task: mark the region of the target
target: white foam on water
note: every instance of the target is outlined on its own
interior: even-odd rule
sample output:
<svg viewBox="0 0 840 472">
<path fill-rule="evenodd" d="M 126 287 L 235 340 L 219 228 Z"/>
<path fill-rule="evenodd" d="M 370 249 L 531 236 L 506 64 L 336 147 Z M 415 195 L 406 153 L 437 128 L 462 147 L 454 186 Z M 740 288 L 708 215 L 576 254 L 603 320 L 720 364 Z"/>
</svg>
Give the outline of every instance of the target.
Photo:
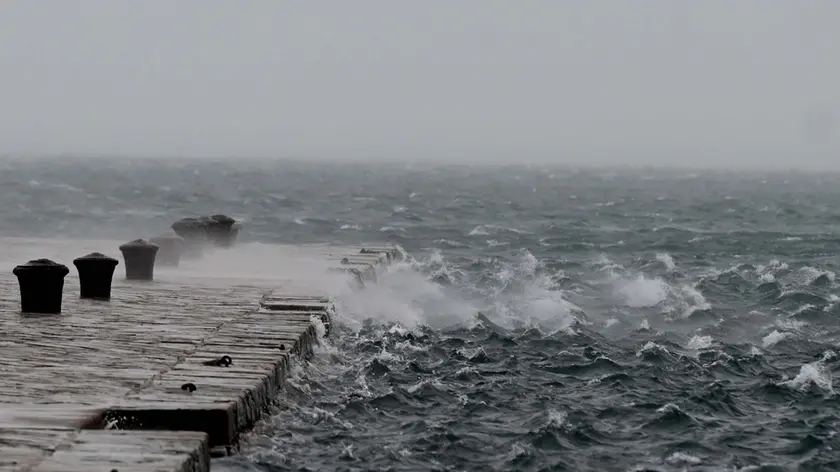
<svg viewBox="0 0 840 472">
<path fill-rule="evenodd" d="M 681 466 L 698 465 L 703 461 L 697 457 L 681 451 L 677 451 L 669 455 L 665 460 L 666 463 L 673 466 Z"/>
<path fill-rule="evenodd" d="M 652 341 L 649 341 L 636 352 L 636 357 L 641 357 L 647 352 L 653 352 L 660 351 L 666 353 L 671 353 L 668 349 Z"/>
<path fill-rule="evenodd" d="M 825 365 L 825 361 L 833 359 L 836 355 L 833 351 L 827 351 L 822 358 L 818 361 L 802 365 L 798 374 L 792 379 L 781 382 L 781 384 L 793 389 L 806 390 L 812 385 L 831 395 L 834 395 L 833 385 L 833 381 L 830 368 Z"/>
<path fill-rule="evenodd" d="M 702 294 L 693 286 L 686 284 L 672 284 L 660 277 L 651 277 L 642 273 L 619 274 L 612 268 L 608 268 L 607 273 L 607 282 L 613 286 L 613 295 L 627 306 L 633 308 L 644 308 L 659 307 L 663 313 L 682 318 L 689 316 L 695 310 L 710 310 L 710 305 Z"/>
<path fill-rule="evenodd" d="M 701 350 L 708 349 L 713 346 L 713 339 L 711 336 L 695 335 L 688 342 L 686 346 L 688 349 L 697 351 Z"/>
<path fill-rule="evenodd" d="M 821 276 L 825 276 L 829 281 L 833 283 L 836 278 L 836 274 L 832 271 L 809 266 L 804 266 L 799 269 L 805 279 L 805 282 L 809 284 L 813 282 Z"/>
<path fill-rule="evenodd" d="M 557 409 L 550 408 L 547 413 L 548 426 L 549 425 L 556 428 L 562 428 L 568 426 L 568 417 L 566 412 L 555 410 Z"/>
<path fill-rule="evenodd" d="M 675 271 L 676 265 L 671 255 L 663 252 L 664 253 L 657 253 L 656 258 L 659 261 L 670 271 Z"/>
<path fill-rule="evenodd" d="M 649 307 L 655 306 L 667 299 L 668 295 L 668 286 L 666 282 L 658 278 L 651 279 L 639 274 L 633 277 L 621 279 L 616 281 L 615 286 L 617 292 L 624 300 L 627 305 L 634 308 Z"/>
<path fill-rule="evenodd" d="M 397 323 L 400 327 L 410 330 L 415 330 L 423 325 L 439 328 L 466 323 L 473 319 L 477 310 L 472 304 L 455 296 L 443 287 L 429 280 L 410 263 L 395 263 L 387 268 L 378 278 L 378 282 L 368 284 L 364 290 L 356 292 L 344 290 L 338 299 L 339 307 L 338 320 L 352 329 L 360 329 L 364 321 L 371 320 L 381 324 L 390 324 Z"/>
<path fill-rule="evenodd" d="M 769 348 L 791 335 L 791 333 L 787 332 L 782 332 L 775 330 L 768 334 L 762 339 L 762 343 L 764 348 Z"/>
</svg>

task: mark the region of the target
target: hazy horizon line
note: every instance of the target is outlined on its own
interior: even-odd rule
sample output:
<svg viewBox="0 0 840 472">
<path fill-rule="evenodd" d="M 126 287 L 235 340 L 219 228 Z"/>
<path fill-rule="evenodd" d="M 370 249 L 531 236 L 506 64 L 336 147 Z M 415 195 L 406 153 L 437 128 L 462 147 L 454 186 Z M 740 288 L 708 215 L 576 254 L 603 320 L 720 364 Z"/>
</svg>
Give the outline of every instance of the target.
<svg viewBox="0 0 840 472">
<path fill-rule="evenodd" d="M 273 156 L 252 154 L 232 155 L 157 154 L 110 153 L 0 153 L 0 160 L 118 160 L 174 161 L 241 162 L 283 162 L 303 164 L 327 164 L 352 165 L 365 164 L 392 167 L 414 166 L 419 167 L 527 167 L 534 166 L 569 169 L 639 170 L 688 171 L 692 172 L 705 171 L 746 171 L 753 170 L 776 173 L 783 172 L 792 172 L 804 174 L 821 173 L 840 173 L 840 165 L 815 165 L 810 162 L 808 166 L 798 167 L 789 163 L 772 162 L 760 164 L 731 162 L 727 164 L 706 161 L 703 157 L 697 157 L 694 165 L 685 163 L 601 162 L 590 160 L 556 162 L 546 158 L 518 158 L 515 162 L 508 158 L 497 158 L 458 160 L 445 156 L 440 157 L 430 156 L 417 157 L 373 156 L 363 157 L 327 155 L 307 156 Z"/>
</svg>

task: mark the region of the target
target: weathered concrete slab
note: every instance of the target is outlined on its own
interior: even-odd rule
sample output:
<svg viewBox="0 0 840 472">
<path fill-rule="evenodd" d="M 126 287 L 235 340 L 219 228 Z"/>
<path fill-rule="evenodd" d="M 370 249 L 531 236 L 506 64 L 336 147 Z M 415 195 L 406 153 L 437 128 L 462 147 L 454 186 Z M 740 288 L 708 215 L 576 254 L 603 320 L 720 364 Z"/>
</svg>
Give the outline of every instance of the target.
<svg viewBox="0 0 840 472">
<path fill-rule="evenodd" d="M 68 428 L 47 429 L 43 428 L 26 429 L 17 424 L 11 427 L 0 426 L 0 472 L 26 471 L 37 465 L 50 455 L 62 444 L 68 441 L 76 434 L 75 430 Z"/>
<path fill-rule="evenodd" d="M 385 254 L 363 254 L 338 252 L 336 253 L 330 253 L 325 255 L 325 258 L 330 261 L 336 261 L 343 264 L 365 264 L 369 265 L 378 271 L 388 266 L 389 263 Z"/>
<path fill-rule="evenodd" d="M 282 320 L 283 325 L 296 325 L 300 323 L 311 325 L 314 317 L 320 322 L 324 329 L 324 336 L 330 336 L 334 316 L 336 310 L 333 298 L 320 296 L 301 296 L 272 291 L 263 295 L 259 303 L 261 311 L 273 313 L 273 317 L 268 319 L 266 324 L 276 324 L 276 320 Z"/>
<path fill-rule="evenodd" d="M 329 260 L 338 261 L 345 259 L 357 262 L 366 262 L 378 269 L 387 266 L 401 253 L 394 247 L 376 247 L 376 249 L 372 249 L 365 247 L 353 247 L 349 248 L 324 245 L 315 246 L 321 255 Z"/>
<path fill-rule="evenodd" d="M 43 405 L 25 405 L 0 403 L 0 428 L 4 428 L 49 429 L 59 428 L 64 429 L 73 429 L 94 428 L 102 425 L 103 420 L 106 410 L 102 407 L 93 407 L 82 405 L 63 404 Z"/>
<path fill-rule="evenodd" d="M 100 471 L 139 472 L 206 472 L 210 470 L 210 453 L 206 435 L 202 433 L 175 431 L 127 431 L 87 430 L 72 434 L 73 438 L 31 468 L 18 469 L 33 472 L 81 472 Z"/>
<path fill-rule="evenodd" d="M 101 408 L 93 408 L 66 404 L 29 406 L 2 403 L 0 407 L 0 472 L 22 471 L 48 472 L 104 470 L 135 471 L 209 471 L 209 449 L 206 435 L 198 433 L 155 431 L 132 433 L 107 430 L 79 430 L 88 427 L 101 427 L 105 411 Z"/>
<path fill-rule="evenodd" d="M 0 471 L 9 471 L 26 470 L 36 465 L 55 451 L 57 447 L 71 439 L 78 429 L 89 426 L 101 424 L 105 409 L 70 405 L 47 405 L 27 406 L 15 404 L 0 404 Z"/>
<path fill-rule="evenodd" d="M 404 254 L 397 246 L 391 245 L 367 244 L 359 246 L 353 246 L 352 250 L 365 254 L 374 253 L 386 255 L 390 264 L 396 261 L 400 261 L 404 259 Z"/>
<path fill-rule="evenodd" d="M 377 273 L 381 270 L 379 265 L 366 261 L 359 261 L 348 258 L 344 256 L 326 256 L 329 261 L 335 264 L 331 267 L 351 267 L 357 269 L 363 280 L 366 282 L 370 281 L 375 283 L 377 280 Z"/>
</svg>

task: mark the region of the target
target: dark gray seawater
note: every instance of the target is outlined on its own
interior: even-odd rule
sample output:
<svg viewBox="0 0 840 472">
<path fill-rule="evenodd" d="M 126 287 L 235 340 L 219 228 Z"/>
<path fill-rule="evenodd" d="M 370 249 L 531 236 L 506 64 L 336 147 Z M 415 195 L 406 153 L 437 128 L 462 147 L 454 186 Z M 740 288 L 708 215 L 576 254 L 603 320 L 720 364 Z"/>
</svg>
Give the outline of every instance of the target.
<svg viewBox="0 0 840 472">
<path fill-rule="evenodd" d="M 0 236 L 131 238 L 164 228 L 183 215 L 219 211 L 246 220 L 245 240 L 269 243 L 389 241 L 401 245 L 410 257 L 357 300 L 348 301 L 338 334 L 309 364 L 297 366 L 273 416 L 248 435 L 241 455 L 215 460 L 214 471 L 338 470 L 779 471 L 840 471 L 840 401 L 831 380 L 840 368 L 840 290 L 835 279 L 840 248 L 840 176 L 826 175 L 636 170 L 614 171 L 515 166 L 500 168 L 384 165 L 135 160 L 4 160 L 0 161 Z"/>
</svg>

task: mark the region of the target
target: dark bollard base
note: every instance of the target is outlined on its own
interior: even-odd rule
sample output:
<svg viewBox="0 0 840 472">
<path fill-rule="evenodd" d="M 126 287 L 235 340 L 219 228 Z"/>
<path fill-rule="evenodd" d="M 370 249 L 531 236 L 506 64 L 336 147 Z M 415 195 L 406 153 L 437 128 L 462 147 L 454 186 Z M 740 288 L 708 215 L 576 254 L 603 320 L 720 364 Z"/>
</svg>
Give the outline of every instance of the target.
<svg viewBox="0 0 840 472">
<path fill-rule="evenodd" d="M 21 296 L 21 313 L 26 314 L 45 314 L 56 315 L 61 313 L 63 297 L 62 298 L 64 283 L 63 278 L 61 281 L 42 283 L 21 280 L 20 284 Z"/>
<path fill-rule="evenodd" d="M 134 275 L 128 276 L 130 275 L 126 275 L 125 280 L 135 282 L 153 282 L 154 278 L 151 276 L 132 274 Z"/>
<path fill-rule="evenodd" d="M 80 284 L 80 298 L 85 299 L 110 300 L 113 275 L 118 261 L 103 254 L 96 252 L 78 258 L 73 261 L 79 274 Z"/>
<path fill-rule="evenodd" d="M 119 249 L 121 250 L 125 263 L 126 280 L 136 280 L 151 281 L 154 277 L 154 269 L 156 256 L 159 250 L 159 246 L 144 240 L 137 240 L 121 245 Z"/>
<path fill-rule="evenodd" d="M 154 279 L 154 260 L 150 261 L 145 258 L 139 260 L 135 260 L 127 257 L 125 260 L 125 266 L 126 272 L 125 276 L 126 280 L 143 280 L 150 281 Z"/>
<path fill-rule="evenodd" d="M 90 299 L 104 301 L 109 301 L 111 298 L 110 282 L 107 289 L 101 289 L 89 288 L 80 290 L 80 298 L 85 299 Z"/>
<path fill-rule="evenodd" d="M 81 296 L 80 299 L 85 300 L 92 302 L 110 303 L 112 299 L 110 295 L 106 297 L 104 296 L 98 296 L 84 295 L 86 296 Z"/>
<path fill-rule="evenodd" d="M 61 313 L 61 309 L 65 276 L 69 273 L 69 269 L 63 265 L 47 259 L 37 259 L 16 267 L 12 272 L 18 279 L 21 296 L 21 312 L 53 315 Z"/>
</svg>

